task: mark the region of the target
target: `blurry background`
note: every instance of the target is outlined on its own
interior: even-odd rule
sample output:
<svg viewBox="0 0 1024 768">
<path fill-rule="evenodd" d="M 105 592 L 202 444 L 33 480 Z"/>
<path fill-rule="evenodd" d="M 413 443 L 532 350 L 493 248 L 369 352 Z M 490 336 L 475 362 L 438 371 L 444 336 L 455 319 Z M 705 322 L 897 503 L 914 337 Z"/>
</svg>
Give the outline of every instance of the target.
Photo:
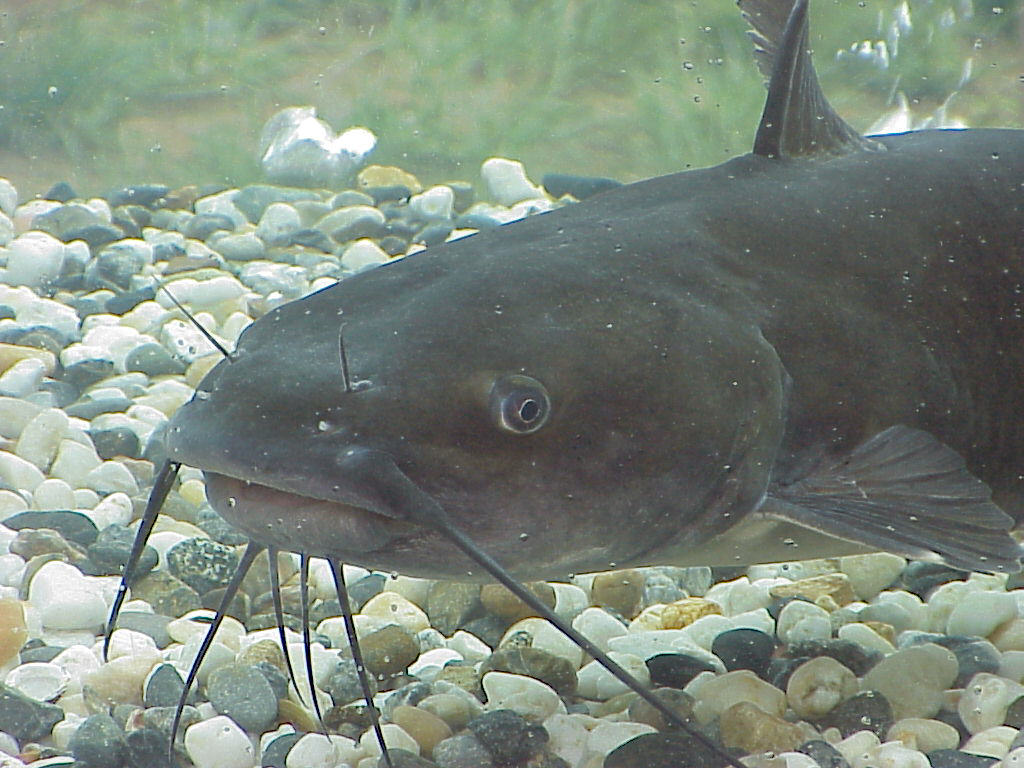
<svg viewBox="0 0 1024 768">
<path fill-rule="evenodd" d="M 495 154 L 521 159 L 534 179 L 547 172 L 605 175 L 627 180 L 718 162 L 749 149 L 764 95 L 740 14 L 731 0 L 81 0 L 22 0 L 0 4 L 0 175 L 11 179 L 26 198 L 64 180 L 86 196 L 129 182 L 246 184 L 261 179 L 256 146 L 263 123 L 281 106 L 310 104 L 338 130 L 357 124 L 371 128 L 380 140 L 371 162 L 398 164 L 430 183 L 457 177 L 475 182 L 480 161 Z M 840 113 L 863 131 L 898 104 L 898 93 L 905 93 L 914 125 L 928 118 L 952 95 L 945 117 L 974 126 L 1024 127 L 1024 28 L 1020 0 L 812 0 L 812 42 L 824 89 Z"/>
</svg>

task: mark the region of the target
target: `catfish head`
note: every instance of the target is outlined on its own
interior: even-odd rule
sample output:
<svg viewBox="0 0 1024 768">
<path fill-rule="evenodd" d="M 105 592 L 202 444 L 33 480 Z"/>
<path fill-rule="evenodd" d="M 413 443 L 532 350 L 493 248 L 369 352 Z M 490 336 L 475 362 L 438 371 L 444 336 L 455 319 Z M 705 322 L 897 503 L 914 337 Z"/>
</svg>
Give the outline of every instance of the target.
<svg viewBox="0 0 1024 768">
<path fill-rule="evenodd" d="M 347 278 L 336 285 L 271 311 L 243 332 L 232 360 L 219 363 L 170 422 L 167 440 L 169 458 L 203 469 L 210 501 L 222 515 L 260 543 L 413 575 L 464 579 L 474 576 L 473 565 L 430 524 L 443 518 L 518 575 L 534 579 L 658 561 L 661 550 L 696 547 L 756 508 L 764 496 L 782 431 L 783 371 L 773 349 L 750 322 L 739 322 L 693 281 L 660 270 L 664 262 L 656 254 L 610 252 L 630 244 L 614 237 L 617 220 L 576 221 L 602 214 L 570 207 L 441 246 Z"/>
</svg>

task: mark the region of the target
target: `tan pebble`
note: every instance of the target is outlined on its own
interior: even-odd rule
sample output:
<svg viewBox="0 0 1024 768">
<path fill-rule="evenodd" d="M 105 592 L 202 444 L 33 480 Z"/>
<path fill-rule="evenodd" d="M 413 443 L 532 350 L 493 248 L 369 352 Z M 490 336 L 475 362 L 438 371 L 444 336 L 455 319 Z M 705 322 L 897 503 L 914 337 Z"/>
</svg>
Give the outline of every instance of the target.
<svg viewBox="0 0 1024 768">
<path fill-rule="evenodd" d="M 176 520 L 167 515 L 159 515 L 153 529 L 153 533 L 156 533 L 168 531 L 180 534 L 187 538 L 210 538 L 208 534 L 197 526 L 191 523 Z"/>
<path fill-rule="evenodd" d="M 835 706 L 856 694 L 859 687 L 858 681 L 854 673 L 841 663 L 830 657 L 820 656 L 806 662 L 795 669 L 789 679 L 786 690 L 787 701 L 797 717 L 815 719 L 831 711 Z"/>
<path fill-rule="evenodd" d="M 423 189 L 421 182 L 412 174 L 398 167 L 379 165 L 368 165 L 357 176 L 358 186 L 365 188 L 387 186 L 404 186 L 414 193 L 420 193 Z"/>
<path fill-rule="evenodd" d="M 421 749 L 421 754 L 429 756 L 436 744 L 452 735 L 452 730 L 445 721 L 435 714 L 420 708 L 402 705 L 394 708 L 391 717 L 392 722 L 398 725 L 410 735 L 419 745 Z"/>
<path fill-rule="evenodd" d="M 708 679 L 699 689 L 699 700 L 694 708 L 694 715 L 697 721 L 702 724 L 709 723 L 727 709 L 737 703 L 744 702 L 752 703 L 768 714 L 778 717 L 782 716 L 786 707 L 786 697 L 783 692 L 759 678 L 750 670 L 738 670 Z"/>
<path fill-rule="evenodd" d="M 643 597 L 644 577 L 642 573 L 633 569 L 607 572 L 597 574 L 592 582 L 591 597 L 594 605 L 605 608 L 610 608 L 628 620 L 634 617 L 640 609 Z"/>
<path fill-rule="evenodd" d="M 990 635 L 988 639 L 1000 652 L 1011 651 L 1024 651 L 1024 618 L 1016 618 L 1005 622 L 997 627 Z"/>
<path fill-rule="evenodd" d="M 855 600 L 855 595 L 849 581 L 849 577 L 844 573 L 831 573 L 798 580 L 788 584 L 780 584 L 770 588 L 769 593 L 773 598 L 800 597 L 807 599 L 813 602 L 822 597 L 829 596 L 839 606 L 845 605 Z"/>
<path fill-rule="evenodd" d="M 537 616 L 537 614 L 504 586 L 496 584 L 486 584 L 481 590 L 480 598 L 486 610 L 490 613 L 511 622 L 515 622 L 525 618 Z M 555 594 L 553 588 L 543 582 L 534 582 L 524 585 L 532 592 L 549 608 L 553 608 L 555 603 Z"/>
<path fill-rule="evenodd" d="M 185 373 L 185 380 L 188 385 L 194 388 L 198 388 L 198 385 L 208 372 L 223 358 L 219 353 L 212 353 L 195 360 L 191 363 Z"/>
<path fill-rule="evenodd" d="M 153 649 L 143 649 L 133 655 L 116 658 L 105 664 L 100 669 L 87 673 L 83 680 L 83 692 L 89 702 L 104 702 L 111 706 L 120 703 L 142 705 L 143 682 L 154 666 L 162 661 L 160 653 Z"/>
<path fill-rule="evenodd" d="M 12 598 L 2 598 L 0 602 L 0 668 L 15 658 L 28 639 L 28 631 L 25 619 L 24 608 L 22 601 Z"/>
<path fill-rule="evenodd" d="M 379 618 L 388 619 L 414 634 L 430 627 L 429 620 L 423 610 L 403 596 L 394 592 L 386 591 L 378 594 L 372 598 L 365 604 L 360 612 L 365 615 Z"/>
<path fill-rule="evenodd" d="M 803 730 L 795 724 L 787 722 L 780 717 L 769 715 L 750 702 L 743 701 L 733 705 L 722 713 L 719 720 L 721 740 L 726 747 L 742 749 L 745 753 L 771 751 L 775 753 L 794 750 L 802 743 L 804 736 Z"/>
<path fill-rule="evenodd" d="M 951 725 L 934 719 L 916 718 L 905 718 L 895 722 L 889 729 L 886 736 L 886 741 L 901 741 L 908 747 L 926 753 L 940 749 L 956 749 L 960 740 L 958 731 Z"/>
<path fill-rule="evenodd" d="M 428 696 L 418 703 L 417 708 L 434 714 L 444 721 L 454 732 L 463 729 L 468 722 L 483 713 L 483 705 L 477 700 L 461 695 L 449 693 L 441 693 Z"/>
<path fill-rule="evenodd" d="M 472 694 L 476 695 L 480 688 L 480 676 L 475 667 L 470 665 L 449 663 L 445 665 L 437 676 L 436 680 L 450 683 Z"/>
<path fill-rule="evenodd" d="M 868 620 L 863 622 L 863 623 L 889 642 L 895 645 L 895 630 L 893 626 L 885 622 Z"/>
<path fill-rule="evenodd" d="M 279 700 L 278 706 L 278 723 L 291 723 L 299 732 L 316 732 L 320 727 L 319 723 L 313 713 L 297 703 L 287 698 Z"/>
<path fill-rule="evenodd" d="M 206 502 L 205 482 L 197 478 L 194 478 L 183 481 L 179 488 L 179 495 L 186 501 L 195 506 L 200 506 Z"/>
<path fill-rule="evenodd" d="M 288 671 L 283 651 L 277 641 L 266 638 L 257 641 L 241 651 L 236 660 L 238 664 L 254 665 L 261 662 L 267 662 L 283 672 Z"/>
<path fill-rule="evenodd" d="M 389 624 L 363 638 L 361 642 L 364 661 L 367 669 L 375 674 L 386 675 L 393 675 L 403 671 L 419 657 L 419 647 L 414 635 L 401 625 Z"/>
<path fill-rule="evenodd" d="M 56 357 L 52 352 L 34 347 L 24 346 L 5 343 L 0 343 L 0 375 L 15 364 L 27 359 L 34 359 L 41 360 L 44 364 L 44 373 L 48 376 L 54 373 L 56 362 Z"/>
<path fill-rule="evenodd" d="M 666 605 L 661 615 L 661 629 L 680 629 L 689 625 L 701 617 L 709 615 L 720 615 L 722 611 L 718 603 L 699 597 L 691 597 L 678 600 Z"/>
</svg>

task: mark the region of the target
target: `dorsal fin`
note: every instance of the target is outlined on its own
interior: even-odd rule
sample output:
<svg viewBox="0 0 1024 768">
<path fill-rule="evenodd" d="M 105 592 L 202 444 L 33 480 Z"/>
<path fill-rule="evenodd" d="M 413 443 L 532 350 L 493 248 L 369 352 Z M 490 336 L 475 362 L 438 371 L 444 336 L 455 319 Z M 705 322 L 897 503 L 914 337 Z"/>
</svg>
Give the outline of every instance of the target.
<svg viewBox="0 0 1024 768">
<path fill-rule="evenodd" d="M 752 153 L 767 157 L 794 157 L 818 155 L 838 155 L 856 151 L 874 151 L 885 150 L 880 143 L 863 137 L 843 120 L 833 109 L 822 92 L 812 63 L 809 49 L 807 0 L 796 0 L 790 8 L 789 0 L 738 0 L 743 14 L 751 27 L 750 34 L 755 44 L 755 56 L 760 70 L 769 81 L 767 98 Z"/>
</svg>

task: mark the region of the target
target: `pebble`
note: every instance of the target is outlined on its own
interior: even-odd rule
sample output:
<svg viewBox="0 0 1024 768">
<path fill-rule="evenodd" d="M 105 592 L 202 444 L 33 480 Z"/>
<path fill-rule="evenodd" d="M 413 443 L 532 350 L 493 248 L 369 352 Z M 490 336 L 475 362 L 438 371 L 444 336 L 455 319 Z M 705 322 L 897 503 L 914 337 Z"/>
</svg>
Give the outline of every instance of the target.
<svg viewBox="0 0 1024 768">
<path fill-rule="evenodd" d="M 603 701 L 631 690 L 596 661 L 591 661 L 579 669 L 577 691 L 580 696 L 589 699 Z M 609 650 L 608 656 L 643 685 L 650 684 L 649 672 L 643 659 L 633 654 Z"/>
<path fill-rule="evenodd" d="M 798 717 L 813 720 L 821 717 L 834 709 L 837 705 L 856 694 L 859 688 L 859 683 L 853 672 L 837 661 L 827 656 L 821 656 L 809 660 L 795 669 L 790 676 L 786 689 L 786 698 L 789 705 Z"/>
<path fill-rule="evenodd" d="M 121 768 L 127 756 L 127 745 L 123 731 L 108 714 L 94 714 L 85 719 L 78 727 L 68 745 L 78 764 L 83 768 Z"/>
<path fill-rule="evenodd" d="M 191 726 L 185 731 L 184 744 L 189 757 L 197 768 L 253 768 L 256 764 L 255 750 L 247 735 L 233 720 L 222 714 Z"/>
<path fill-rule="evenodd" d="M 206 695 L 219 713 L 228 716 L 244 729 L 258 733 L 269 728 L 276 718 L 278 710 L 278 698 L 265 675 L 252 666 L 237 664 L 228 664 L 217 669 L 209 675 L 206 687 Z"/>
<path fill-rule="evenodd" d="M 34 662 L 22 664 L 8 673 L 4 681 L 6 685 L 38 701 L 55 701 L 64 691 L 69 681 L 69 677 L 62 667 L 54 663 Z"/>
<path fill-rule="evenodd" d="M 934 644 L 925 644 L 904 649 L 891 654 L 877 664 L 864 677 L 861 688 L 879 691 L 892 705 L 895 719 L 910 717 L 930 718 L 937 713 L 942 704 L 943 692 L 951 686 L 957 675 L 958 667 L 955 656 L 949 650 Z"/>
<path fill-rule="evenodd" d="M 945 633 L 949 635 L 963 635 L 987 637 L 1000 625 L 1018 617 L 1018 605 L 1015 596 L 1006 592 L 981 591 L 971 595 L 970 599 L 960 602 L 953 607 L 946 624 Z"/>
<path fill-rule="evenodd" d="M 46 737 L 57 723 L 64 719 L 64 712 L 60 707 L 33 699 L 4 684 L 0 684 L 0 723 L 2 723 L 2 730 L 23 742 L 36 740 Z"/>
<path fill-rule="evenodd" d="M 525 717 L 536 720 L 542 720 L 556 713 L 565 713 L 565 708 L 558 694 L 549 686 L 531 677 L 494 671 L 488 673 L 482 677 L 482 684 L 490 709 L 510 709 Z"/>
<path fill-rule="evenodd" d="M 107 605 L 98 582 L 84 577 L 77 568 L 66 563 L 53 561 L 45 564 L 35 573 L 29 585 L 28 598 L 30 604 L 38 611 L 39 619 L 44 627 L 57 630 L 80 629 L 98 630 L 106 621 Z"/>
<path fill-rule="evenodd" d="M 512 160 L 494 157 L 485 161 L 481 168 L 481 177 L 484 183 L 488 195 L 502 205 L 510 206 L 528 199 L 545 197 L 544 190 L 532 183 L 528 178 L 522 163 Z"/>
</svg>

